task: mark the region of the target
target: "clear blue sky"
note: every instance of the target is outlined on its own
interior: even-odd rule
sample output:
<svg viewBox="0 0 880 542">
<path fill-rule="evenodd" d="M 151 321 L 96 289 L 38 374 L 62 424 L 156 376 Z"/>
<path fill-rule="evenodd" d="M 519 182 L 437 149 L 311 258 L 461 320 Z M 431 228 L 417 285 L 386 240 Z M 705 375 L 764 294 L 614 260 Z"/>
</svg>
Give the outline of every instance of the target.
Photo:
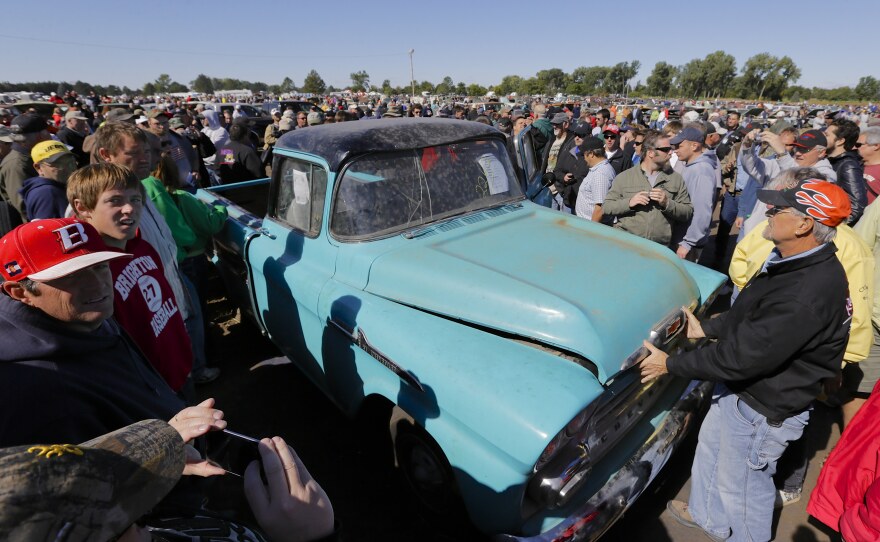
<svg viewBox="0 0 880 542">
<path fill-rule="evenodd" d="M 138 87 L 164 73 L 186 85 L 200 73 L 277 84 L 287 75 L 299 86 L 310 69 L 316 69 L 327 84 L 342 88 L 350 84 L 349 73 L 365 69 L 375 85 L 388 78 L 395 87 L 409 84 L 409 49 L 414 49 L 414 78 L 438 83 L 448 74 L 454 81 L 490 86 L 509 74 L 530 77 L 542 69 L 559 68 L 569 73 L 578 66 L 607 65 L 638 59 L 643 64 L 637 79 L 645 80 L 658 60 L 680 65 L 720 49 L 736 57 L 738 70 L 749 56 L 762 52 L 791 57 L 803 72 L 797 84 L 823 87 L 854 86 L 864 74 L 880 78 L 880 64 L 874 58 L 880 9 L 879 0 L 823 1 L 738 0 L 731 2 L 700 2 L 631 0 L 627 2 L 531 2 L 511 0 L 496 2 L 354 2 L 347 0 L 329 2 L 190 0 L 135 2 L 101 0 L 64 2 L 42 0 L 35 2 L 6 2 L 3 7 L 5 24 L 0 34 L 3 57 L 0 81 L 63 80 Z"/>
</svg>

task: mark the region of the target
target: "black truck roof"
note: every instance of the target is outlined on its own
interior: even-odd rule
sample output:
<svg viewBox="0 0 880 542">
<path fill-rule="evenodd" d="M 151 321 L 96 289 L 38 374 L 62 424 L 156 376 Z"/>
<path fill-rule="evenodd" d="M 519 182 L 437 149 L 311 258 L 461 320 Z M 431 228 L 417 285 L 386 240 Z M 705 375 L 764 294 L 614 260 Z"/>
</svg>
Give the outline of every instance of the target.
<svg viewBox="0 0 880 542">
<path fill-rule="evenodd" d="M 470 139 L 482 139 L 492 137 L 504 140 L 505 136 L 495 128 L 476 122 L 451 119 L 411 118 L 382 118 L 327 124 L 291 131 L 281 137 L 276 144 L 276 148 L 307 153 L 323 157 L 328 163 L 331 171 L 337 171 L 341 163 L 351 156 L 373 152 L 382 152 L 415 149 L 447 144 Z"/>
</svg>

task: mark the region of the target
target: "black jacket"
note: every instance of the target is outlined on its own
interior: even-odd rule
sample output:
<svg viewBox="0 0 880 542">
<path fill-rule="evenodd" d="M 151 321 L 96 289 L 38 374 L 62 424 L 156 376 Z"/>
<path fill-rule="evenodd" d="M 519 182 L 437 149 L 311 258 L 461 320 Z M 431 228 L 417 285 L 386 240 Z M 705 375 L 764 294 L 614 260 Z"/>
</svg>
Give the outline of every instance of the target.
<svg viewBox="0 0 880 542">
<path fill-rule="evenodd" d="M 846 224 L 853 226 L 860 219 L 867 205 L 867 196 L 866 185 L 863 175 L 864 170 L 859 155 L 854 151 L 847 151 L 836 157 L 827 157 L 837 176 L 837 184 L 846 191 L 849 196 L 852 209 Z"/>
<path fill-rule="evenodd" d="M 217 150 L 217 156 L 215 160 L 222 185 L 256 179 L 266 176 L 262 166 L 262 160 L 253 147 L 239 142 L 230 140 L 227 144 Z"/>
<path fill-rule="evenodd" d="M 97 332 L 87 333 L 72 330 L 40 311 L 0 294 L 0 447 L 37 443 L 67 442 L 76 443 L 88 440 L 144 419 L 169 419 L 185 406 L 119 327 L 111 319 Z"/>
<path fill-rule="evenodd" d="M 557 189 L 563 194 L 563 200 L 566 206 L 573 210 L 576 202 L 577 192 L 581 183 L 588 173 L 589 169 L 581 153 L 577 153 L 574 137 L 571 137 L 564 142 L 557 158 L 556 166 L 553 172 Z M 569 183 L 565 183 L 565 175 L 572 172 L 573 178 Z"/>
<path fill-rule="evenodd" d="M 608 159 L 610 164 L 618 175 L 632 167 L 632 162 L 631 157 L 627 157 L 623 150 L 618 148 L 618 149 L 612 157 Z"/>
<path fill-rule="evenodd" d="M 831 242 L 814 254 L 801 258 L 773 265 L 753 278 L 730 309 L 719 317 L 701 323 L 706 336 L 719 340 L 696 350 L 668 357 L 667 366 L 670 373 L 684 377 L 723 382 L 747 404 L 770 420 L 782 420 L 804 410 L 820 392 L 822 380 L 836 375 L 840 368 L 848 338 L 851 315 L 847 279 Z"/>
</svg>

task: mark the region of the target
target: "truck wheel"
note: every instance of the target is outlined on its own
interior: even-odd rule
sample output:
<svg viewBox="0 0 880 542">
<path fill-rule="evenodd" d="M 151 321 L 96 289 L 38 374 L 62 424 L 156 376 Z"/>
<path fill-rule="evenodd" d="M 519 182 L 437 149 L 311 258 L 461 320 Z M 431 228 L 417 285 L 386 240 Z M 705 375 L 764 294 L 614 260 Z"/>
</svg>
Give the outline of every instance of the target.
<svg viewBox="0 0 880 542">
<path fill-rule="evenodd" d="M 410 487 L 427 509 L 435 516 L 446 519 L 462 514 L 464 510 L 456 485 L 452 469 L 443 452 L 431 436 L 408 416 L 399 409 L 395 409 L 395 413 L 392 417 L 391 429 L 395 455 L 395 463 L 400 468 Z"/>
</svg>

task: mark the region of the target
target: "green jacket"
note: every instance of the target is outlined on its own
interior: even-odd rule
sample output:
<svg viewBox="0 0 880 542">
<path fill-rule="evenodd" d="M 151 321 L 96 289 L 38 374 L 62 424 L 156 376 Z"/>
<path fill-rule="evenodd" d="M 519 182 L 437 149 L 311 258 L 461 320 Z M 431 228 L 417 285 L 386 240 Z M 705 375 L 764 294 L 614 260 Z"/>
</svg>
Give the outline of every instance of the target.
<svg viewBox="0 0 880 542">
<path fill-rule="evenodd" d="M 671 240 L 672 222 L 688 222 L 693 214 L 693 206 L 681 175 L 674 172 L 669 173 L 659 172 L 655 188 L 662 188 L 667 192 L 668 200 L 666 209 L 661 209 L 656 202 L 630 209 L 629 200 L 639 192 L 648 191 L 651 187 L 646 175 L 639 164 L 619 174 L 615 178 L 603 204 L 603 214 L 617 218 L 614 227 L 667 246 Z"/>
<path fill-rule="evenodd" d="M 193 195 L 183 190 L 177 190 L 171 195 L 187 223 L 196 235 L 196 241 L 188 248 L 187 257 L 203 254 L 212 240 L 214 235 L 223 229 L 228 215 L 227 208 L 222 205 L 207 205 Z"/>
<path fill-rule="evenodd" d="M 180 189 L 170 194 L 159 179 L 151 176 L 141 180 L 147 195 L 165 219 L 177 245 L 177 257 L 178 263 L 186 258 L 204 253 L 213 235 L 222 229 L 227 217 L 227 210 L 223 205 L 208 206 L 191 194 Z"/>
<path fill-rule="evenodd" d="M 186 257 L 190 247 L 196 243 L 196 234 L 188 224 L 169 193 L 160 180 L 151 176 L 141 181 L 149 198 L 163 217 L 168 225 L 177 246 L 177 262 L 181 261 Z"/>
<path fill-rule="evenodd" d="M 0 200 L 8 201 L 19 211 L 23 220 L 27 222 L 24 199 L 19 192 L 25 180 L 37 176 L 30 153 L 13 148 L 0 164 Z"/>
</svg>

